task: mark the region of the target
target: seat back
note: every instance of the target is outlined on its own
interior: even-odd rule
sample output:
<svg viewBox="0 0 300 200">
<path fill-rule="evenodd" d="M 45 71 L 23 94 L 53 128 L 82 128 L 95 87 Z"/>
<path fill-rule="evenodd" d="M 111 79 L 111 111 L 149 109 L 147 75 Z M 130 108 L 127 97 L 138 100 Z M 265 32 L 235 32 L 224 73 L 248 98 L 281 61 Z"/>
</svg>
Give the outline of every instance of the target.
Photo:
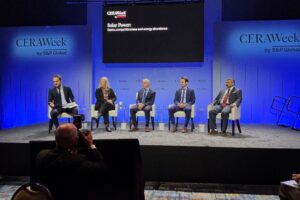
<svg viewBox="0 0 300 200">
<path fill-rule="evenodd" d="M 62 113 L 57 117 L 60 118 L 73 118 L 73 116 L 67 113 Z M 51 114 L 50 114 L 52 110 L 52 109 L 48 104 L 48 118 L 51 119 Z"/>
<path fill-rule="evenodd" d="M 155 117 L 156 115 L 156 106 L 154 103 L 152 106 L 152 110 L 150 111 L 150 115 L 151 117 Z M 142 116 L 144 116 L 145 115 L 143 111 L 138 111 L 136 114 L 137 117 Z M 133 106 L 137 104 L 130 104 L 129 107 L 131 110 L 132 106 Z M 136 94 L 136 101 L 138 97 L 138 91 Z M 130 111 L 129 114 L 130 116 Z"/>
<path fill-rule="evenodd" d="M 118 115 L 118 106 L 119 108 L 118 104 L 115 104 L 115 110 L 113 110 L 109 111 L 109 116 L 113 117 L 117 117 Z M 98 116 L 98 110 L 95 110 L 95 104 L 92 104 L 91 107 L 91 117 L 93 118 L 97 118 Z"/>
<path fill-rule="evenodd" d="M 53 199 L 51 192 L 44 186 L 38 183 L 31 183 L 23 185 L 13 194 L 11 200 L 51 200 Z"/>
<path fill-rule="evenodd" d="M 183 111 L 178 111 L 174 113 L 174 116 L 180 118 L 186 117 L 185 116 L 185 112 Z M 196 108 L 194 103 L 191 108 L 191 118 L 194 118 L 196 115 Z M 175 104 L 171 104 L 167 107 L 171 108 L 170 107 L 174 105 Z"/>
<path fill-rule="evenodd" d="M 241 116 L 241 106 L 237 107 L 235 107 L 231 108 L 231 113 L 229 115 L 229 120 L 240 120 Z M 209 111 L 212 110 L 213 107 L 210 103 L 207 108 L 207 119 L 209 119 Z M 221 119 L 221 113 L 220 113 L 216 116 L 218 118 L 216 119 Z"/>
</svg>

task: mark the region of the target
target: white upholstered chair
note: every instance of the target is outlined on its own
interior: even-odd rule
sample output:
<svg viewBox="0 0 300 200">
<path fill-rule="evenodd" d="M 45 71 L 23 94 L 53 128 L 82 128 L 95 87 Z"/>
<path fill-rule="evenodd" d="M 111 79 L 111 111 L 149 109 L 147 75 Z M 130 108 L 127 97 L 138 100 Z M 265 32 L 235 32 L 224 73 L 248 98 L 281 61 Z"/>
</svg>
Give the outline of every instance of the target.
<svg viewBox="0 0 300 200">
<path fill-rule="evenodd" d="M 191 108 L 191 130 L 193 131 L 195 128 L 194 119 L 196 115 L 196 111 L 195 109 L 196 107 L 194 103 Z M 178 111 L 174 113 L 174 116 L 176 120 L 176 128 L 178 128 L 178 122 L 179 118 L 185 118 L 185 112 L 183 111 Z M 168 122 L 169 129 L 169 131 L 171 127 L 170 118 L 169 119 L 169 124 Z M 171 104 L 167 107 L 169 108 L 175 104 Z"/>
<path fill-rule="evenodd" d="M 150 117 L 153 131 L 155 128 L 155 124 L 154 120 L 156 115 L 156 106 L 154 103 L 152 106 L 152 110 L 150 112 Z M 144 117 L 145 115 L 144 111 L 140 110 L 142 111 L 138 111 L 136 114 L 137 120 L 137 124 L 138 122 L 138 118 L 140 117 Z M 129 125 L 131 129 L 132 126 L 132 122 L 131 115 L 130 118 L 130 123 Z M 130 109 L 135 105 L 137 104 L 130 104 L 129 107 Z M 138 96 L 138 93 L 136 93 L 136 100 Z M 130 115 L 130 111 L 129 114 Z"/>
<path fill-rule="evenodd" d="M 235 133 L 235 121 L 236 123 L 240 134 L 241 133 L 242 133 L 240 125 L 241 111 L 241 106 L 237 107 L 235 107 L 231 108 L 231 113 L 229 115 L 229 120 L 233 121 L 232 122 L 232 134 L 234 137 Z M 209 115 L 210 109 L 211 111 L 213 107 L 210 103 L 207 108 L 207 115 L 208 123 L 207 128 L 208 126 L 208 131 L 210 130 L 209 123 Z M 221 114 L 220 112 L 216 117 L 216 118 L 220 120 L 222 119 Z"/>
<path fill-rule="evenodd" d="M 92 104 L 91 107 L 91 130 L 93 130 L 93 122 L 96 121 L 96 126 L 98 129 L 99 125 L 99 121 L 101 116 L 99 116 L 99 111 L 97 110 L 95 110 L 95 104 Z M 112 118 L 113 126 L 115 130 L 117 129 L 117 125 L 118 109 L 118 104 L 115 104 L 115 108 L 114 110 L 110 110 L 109 112 L 109 116 Z"/>
<path fill-rule="evenodd" d="M 52 110 L 52 109 L 48 104 L 48 113 L 49 123 L 49 127 L 48 132 L 50 133 L 52 129 L 53 125 L 53 120 L 51 118 L 51 114 L 50 114 Z M 68 119 L 68 123 L 70 123 L 70 119 L 74 117 L 73 116 L 69 114 L 64 112 L 65 113 L 61 113 L 58 117 L 58 119 Z"/>
</svg>

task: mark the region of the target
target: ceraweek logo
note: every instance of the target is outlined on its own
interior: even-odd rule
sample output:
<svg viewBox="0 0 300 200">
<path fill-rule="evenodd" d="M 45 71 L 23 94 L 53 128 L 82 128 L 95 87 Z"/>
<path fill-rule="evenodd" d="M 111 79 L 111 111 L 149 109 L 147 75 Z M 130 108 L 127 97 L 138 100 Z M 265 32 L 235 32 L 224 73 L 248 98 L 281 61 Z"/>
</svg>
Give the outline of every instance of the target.
<svg viewBox="0 0 300 200">
<path fill-rule="evenodd" d="M 268 33 L 264 34 L 258 33 L 254 34 L 253 33 L 249 34 L 241 34 L 240 37 L 240 42 L 243 43 L 249 43 L 247 44 L 254 43 L 299 43 L 300 41 L 300 35 L 296 33 L 289 34 L 277 33 Z"/>
<path fill-rule="evenodd" d="M 246 33 L 240 34 L 239 41 L 241 44 L 245 44 L 249 45 L 254 44 L 256 45 L 261 44 L 270 44 L 273 46 L 264 48 L 264 52 L 266 53 L 277 52 L 300 52 L 300 34 L 296 33 L 297 32 L 285 33 L 278 33 L 275 32 L 271 33 Z"/>
<path fill-rule="evenodd" d="M 40 56 L 67 55 L 68 40 L 66 38 L 62 37 L 20 37 L 15 40 L 15 45 L 17 48 L 21 48 L 25 50 L 33 50 L 36 55 Z"/>
<path fill-rule="evenodd" d="M 127 11 L 107 11 L 107 16 L 112 16 L 116 19 L 123 19 L 127 18 Z"/>
</svg>

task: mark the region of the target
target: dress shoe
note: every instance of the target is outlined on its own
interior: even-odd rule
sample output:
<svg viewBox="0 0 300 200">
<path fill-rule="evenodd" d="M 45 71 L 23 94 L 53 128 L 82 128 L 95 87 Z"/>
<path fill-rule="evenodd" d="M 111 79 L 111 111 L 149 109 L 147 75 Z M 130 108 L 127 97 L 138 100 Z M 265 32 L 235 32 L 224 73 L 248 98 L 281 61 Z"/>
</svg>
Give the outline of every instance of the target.
<svg viewBox="0 0 300 200">
<path fill-rule="evenodd" d="M 111 128 L 108 126 L 105 127 L 106 132 L 112 132 Z"/>
<path fill-rule="evenodd" d="M 223 131 L 221 132 L 222 136 L 227 136 L 227 132 L 225 131 Z"/>
<path fill-rule="evenodd" d="M 213 135 L 217 135 L 218 133 L 218 131 L 216 130 L 210 130 L 209 134 Z"/>
<path fill-rule="evenodd" d="M 171 132 L 175 133 L 176 131 L 177 133 L 177 129 L 174 125 L 174 127 L 172 127 Z"/>
<path fill-rule="evenodd" d="M 148 127 L 145 127 L 145 132 L 150 132 L 152 130 Z"/>
<path fill-rule="evenodd" d="M 132 132 L 138 131 L 138 128 L 134 126 L 127 131 Z"/>
<path fill-rule="evenodd" d="M 187 133 L 188 131 L 186 127 L 182 129 L 181 132 L 182 133 Z"/>
</svg>

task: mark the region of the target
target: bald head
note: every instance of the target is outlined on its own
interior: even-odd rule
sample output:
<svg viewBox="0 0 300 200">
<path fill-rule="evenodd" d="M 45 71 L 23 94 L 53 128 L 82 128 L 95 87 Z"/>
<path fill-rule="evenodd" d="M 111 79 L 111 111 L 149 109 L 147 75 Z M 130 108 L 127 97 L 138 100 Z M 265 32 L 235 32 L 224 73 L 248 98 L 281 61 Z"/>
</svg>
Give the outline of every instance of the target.
<svg viewBox="0 0 300 200">
<path fill-rule="evenodd" d="M 78 141 L 78 136 L 77 129 L 75 125 L 70 123 L 66 123 L 68 124 L 63 124 L 58 127 L 55 134 L 55 138 L 56 140 L 57 146 L 63 149 L 73 149 L 77 147 Z"/>
</svg>

